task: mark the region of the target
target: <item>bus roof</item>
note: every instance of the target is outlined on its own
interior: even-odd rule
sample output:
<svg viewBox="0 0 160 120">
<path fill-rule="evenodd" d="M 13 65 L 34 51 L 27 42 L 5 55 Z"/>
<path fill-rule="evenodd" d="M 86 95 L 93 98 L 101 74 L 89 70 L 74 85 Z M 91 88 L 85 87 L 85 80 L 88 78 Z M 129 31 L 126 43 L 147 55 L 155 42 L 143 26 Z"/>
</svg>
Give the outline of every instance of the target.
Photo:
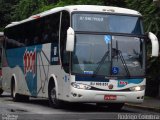
<svg viewBox="0 0 160 120">
<path fill-rule="evenodd" d="M 35 19 L 49 15 L 57 12 L 65 10 L 71 13 L 75 11 L 81 11 L 96 12 L 105 12 L 103 13 L 107 12 L 107 13 L 128 14 L 132 15 L 141 16 L 141 14 L 137 11 L 129 9 L 117 7 L 110 6 L 106 6 L 90 5 L 70 5 L 72 6 L 59 7 L 51 9 L 35 15 L 33 15 L 28 18 L 21 21 L 16 22 L 12 22 L 12 23 L 6 26 L 6 28 L 10 27 L 23 23 L 34 20 Z"/>
</svg>

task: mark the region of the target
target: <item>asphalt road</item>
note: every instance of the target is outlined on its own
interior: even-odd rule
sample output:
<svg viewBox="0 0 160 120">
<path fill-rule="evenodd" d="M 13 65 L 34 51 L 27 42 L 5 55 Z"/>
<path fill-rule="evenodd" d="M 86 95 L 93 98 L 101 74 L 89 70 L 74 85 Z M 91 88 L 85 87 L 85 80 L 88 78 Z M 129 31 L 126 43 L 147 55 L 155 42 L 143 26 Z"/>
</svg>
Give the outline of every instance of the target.
<svg viewBox="0 0 160 120">
<path fill-rule="evenodd" d="M 96 120 L 115 119 L 126 119 L 124 118 L 129 117 L 132 119 L 137 119 L 141 117 L 144 117 L 144 115 L 150 115 L 156 117 L 160 117 L 159 113 L 143 110 L 132 108 L 131 108 L 124 106 L 122 110 L 120 111 L 111 111 L 106 108 L 108 107 L 98 107 L 94 104 L 71 104 L 67 105 L 62 109 L 56 109 L 49 107 L 48 101 L 44 99 L 39 99 L 31 98 L 29 102 L 13 102 L 11 96 L 10 98 L 10 94 L 5 93 L 0 96 L 0 120 L 2 119 L 3 120 L 29 120 Z"/>
</svg>

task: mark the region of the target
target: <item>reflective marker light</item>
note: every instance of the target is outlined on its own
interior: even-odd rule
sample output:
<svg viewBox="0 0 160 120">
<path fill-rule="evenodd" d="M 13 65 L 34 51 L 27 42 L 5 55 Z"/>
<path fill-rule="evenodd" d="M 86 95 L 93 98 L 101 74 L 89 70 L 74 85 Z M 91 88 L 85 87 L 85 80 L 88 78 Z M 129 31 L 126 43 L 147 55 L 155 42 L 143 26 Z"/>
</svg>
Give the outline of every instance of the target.
<svg viewBox="0 0 160 120">
<path fill-rule="evenodd" d="M 75 88 L 80 89 L 82 89 L 88 90 L 92 87 L 91 86 L 84 84 L 80 83 L 76 83 L 74 82 L 70 84 Z"/>
</svg>

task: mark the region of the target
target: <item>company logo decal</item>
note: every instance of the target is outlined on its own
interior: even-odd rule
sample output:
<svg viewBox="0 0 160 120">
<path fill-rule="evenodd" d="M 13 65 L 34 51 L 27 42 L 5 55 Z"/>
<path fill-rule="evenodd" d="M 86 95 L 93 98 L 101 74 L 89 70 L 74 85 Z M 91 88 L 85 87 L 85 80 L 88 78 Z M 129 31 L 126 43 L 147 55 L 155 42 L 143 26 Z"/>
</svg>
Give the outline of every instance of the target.
<svg viewBox="0 0 160 120">
<path fill-rule="evenodd" d="M 127 85 L 129 83 L 126 81 L 119 81 L 119 84 L 122 85 Z"/>
<path fill-rule="evenodd" d="M 36 71 L 36 49 L 35 47 L 34 51 L 30 51 L 26 49 L 26 50 L 23 57 L 24 69 L 24 73 L 26 77 L 27 75 L 27 73 L 32 73 L 33 75 L 33 79 L 35 77 Z"/>
</svg>

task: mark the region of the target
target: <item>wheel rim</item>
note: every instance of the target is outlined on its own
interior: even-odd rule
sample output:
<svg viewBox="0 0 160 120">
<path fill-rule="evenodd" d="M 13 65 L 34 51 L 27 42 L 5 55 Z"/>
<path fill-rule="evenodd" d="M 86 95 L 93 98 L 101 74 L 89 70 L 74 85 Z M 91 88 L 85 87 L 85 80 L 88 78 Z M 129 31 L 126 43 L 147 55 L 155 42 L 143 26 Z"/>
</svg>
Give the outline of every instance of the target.
<svg viewBox="0 0 160 120">
<path fill-rule="evenodd" d="M 13 97 L 14 99 L 16 94 L 15 89 L 15 85 L 13 85 Z"/>
<path fill-rule="evenodd" d="M 51 93 L 51 99 L 53 104 L 56 104 L 56 98 L 57 100 L 56 96 L 56 92 L 55 88 L 52 88 Z"/>
</svg>

